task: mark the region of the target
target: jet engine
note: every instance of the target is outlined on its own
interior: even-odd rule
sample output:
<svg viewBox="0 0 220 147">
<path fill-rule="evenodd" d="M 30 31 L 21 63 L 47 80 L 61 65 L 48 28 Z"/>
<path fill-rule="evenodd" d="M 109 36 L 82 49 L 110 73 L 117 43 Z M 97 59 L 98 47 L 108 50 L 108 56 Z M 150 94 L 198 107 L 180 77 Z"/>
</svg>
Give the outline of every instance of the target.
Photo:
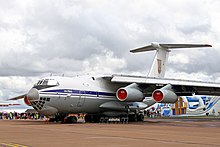
<svg viewBox="0 0 220 147">
<path fill-rule="evenodd" d="M 165 86 L 160 89 L 156 89 L 152 94 L 153 99 L 154 97 L 155 102 L 162 103 L 175 103 L 178 99 L 177 95 L 175 93 L 172 89 L 172 86 L 169 84 Z"/>
<path fill-rule="evenodd" d="M 144 99 L 144 95 L 141 91 L 137 84 L 135 83 L 133 83 L 125 87 L 121 88 L 118 89 L 116 93 L 116 96 L 119 101 L 133 102 L 136 101 L 134 102 L 142 101 Z"/>
</svg>

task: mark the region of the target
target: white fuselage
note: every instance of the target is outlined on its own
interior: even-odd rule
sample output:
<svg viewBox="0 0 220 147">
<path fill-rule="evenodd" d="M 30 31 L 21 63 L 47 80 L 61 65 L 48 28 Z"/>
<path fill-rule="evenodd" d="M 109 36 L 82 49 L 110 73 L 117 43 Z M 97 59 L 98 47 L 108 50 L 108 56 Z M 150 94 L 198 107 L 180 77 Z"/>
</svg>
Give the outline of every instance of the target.
<svg viewBox="0 0 220 147">
<path fill-rule="evenodd" d="M 100 107 L 101 104 L 112 101 L 118 101 L 115 95 L 118 88 L 123 85 L 118 84 L 114 84 L 109 81 L 102 78 L 97 77 L 85 76 L 76 77 L 72 78 L 68 77 L 48 77 L 43 79 L 58 81 L 58 85 L 47 88 L 42 88 L 44 89 L 38 88 L 40 86 L 35 84 L 34 88 L 38 89 L 39 94 L 38 99 L 29 100 L 34 108 L 39 112 L 46 115 L 51 115 L 57 113 L 57 112 L 62 113 L 99 113 L 103 111 Z M 44 85 L 39 85 L 42 86 Z"/>
</svg>

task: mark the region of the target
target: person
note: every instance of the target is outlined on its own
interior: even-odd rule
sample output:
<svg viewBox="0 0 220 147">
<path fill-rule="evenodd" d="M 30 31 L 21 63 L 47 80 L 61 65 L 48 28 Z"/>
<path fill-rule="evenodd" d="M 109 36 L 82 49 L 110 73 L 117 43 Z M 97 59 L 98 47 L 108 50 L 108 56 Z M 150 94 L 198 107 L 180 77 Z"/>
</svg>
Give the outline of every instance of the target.
<svg viewBox="0 0 220 147">
<path fill-rule="evenodd" d="M 151 118 L 154 118 L 155 116 L 155 108 L 153 106 L 150 110 L 151 116 Z"/>
<path fill-rule="evenodd" d="M 215 109 L 213 109 L 212 112 L 213 115 L 215 115 Z"/>
<path fill-rule="evenodd" d="M 159 117 L 160 117 L 160 109 L 157 109 L 156 112 L 156 116 Z"/>
<path fill-rule="evenodd" d="M 36 113 L 36 119 L 35 117 L 36 120 L 39 119 L 39 115 L 40 114 Z"/>
<path fill-rule="evenodd" d="M 146 113 L 147 117 L 150 117 L 150 110 L 147 110 Z"/>
<path fill-rule="evenodd" d="M 14 116 L 16 120 L 17 118 L 17 112 L 14 111 Z"/>
<path fill-rule="evenodd" d="M 27 120 L 25 119 L 27 119 L 27 114 L 25 112 L 23 115 L 23 119 Z"/>
<path fill-rule="evenodd" d="M 4 119 L 8 119 L 9 115 L 6 111 L 4 114 Z"/>
<path fill-rule="evenodd" d="M 11 111 L 9 114 L 10 121 L 11 120 L 13 119 L 13 115 Z"/>
</svg>

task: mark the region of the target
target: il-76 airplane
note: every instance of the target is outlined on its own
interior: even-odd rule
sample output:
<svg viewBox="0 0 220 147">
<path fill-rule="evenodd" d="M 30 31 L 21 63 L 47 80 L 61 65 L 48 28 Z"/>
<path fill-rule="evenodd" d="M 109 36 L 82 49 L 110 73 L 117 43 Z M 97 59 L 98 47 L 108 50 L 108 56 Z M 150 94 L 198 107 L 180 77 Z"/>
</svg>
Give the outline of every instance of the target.
<svg viewBox="0 0 220 147">
<path fill-rule="evenodd" d="M 118 75 L 117 74 L 98 76 L 82 76 L 72 77 L 54 76 L 46 77 L 40 80 L 32 87 L 28 93 L 17 97 L 11 98 L 11 100 L 15 100 L 23 98 L 26 104 L 31 106 L 40 113 L 47 116 L 58 116 L 54 119 L 63 121 L 67 118 L 71 122 L 76 122 L 77 118 L 73 116 L 66 117 L 70 114 L 82 113 L 86 114 L 85 118 L 85 122 L 99 122 L 101 118 L 111 117 L 116 116 L 124 119 L 126 116 L 131 121 L 143 121 L 143 110 L 151 106 L 157 102 L 164 103 L 175 103 L 179 96 L 188 96 L 193 94 L 206 95 L 220 95 L 220 83 L 216 83 L 193 81 L 187 80 L 165 79 L 164 77 L 168 54 L 172 49 L 181 48 L 210 47 L 212 45 L 202 44 L 167 44 L 151 43 L 150 45 L 130 50 L 132 53 L 156 50 L 156 54 L 148 76 Z"/>
</svg>

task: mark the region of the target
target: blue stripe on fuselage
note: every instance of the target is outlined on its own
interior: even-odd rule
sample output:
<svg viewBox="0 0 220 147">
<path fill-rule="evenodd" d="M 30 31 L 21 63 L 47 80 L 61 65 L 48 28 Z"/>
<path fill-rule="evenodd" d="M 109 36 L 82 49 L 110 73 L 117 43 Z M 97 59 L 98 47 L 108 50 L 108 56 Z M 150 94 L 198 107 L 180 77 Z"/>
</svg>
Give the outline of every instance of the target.
<svg viewBox="0 0 220 147">
<path fill-rule="evenodd" d="M 81 90 L 83 91 L 79 90 L 67 89 L 56 89 L 54 90 L 48 90 L 42 91 L 40 92 L 51 93 L 70 93 L 79 94 L 94 95 L 99 96 L 97 95 L 104 96 L 116 96 L 116 94 L 114 93 L 103 92 L 89 91 L 85 91 Z"/>
</svg>

